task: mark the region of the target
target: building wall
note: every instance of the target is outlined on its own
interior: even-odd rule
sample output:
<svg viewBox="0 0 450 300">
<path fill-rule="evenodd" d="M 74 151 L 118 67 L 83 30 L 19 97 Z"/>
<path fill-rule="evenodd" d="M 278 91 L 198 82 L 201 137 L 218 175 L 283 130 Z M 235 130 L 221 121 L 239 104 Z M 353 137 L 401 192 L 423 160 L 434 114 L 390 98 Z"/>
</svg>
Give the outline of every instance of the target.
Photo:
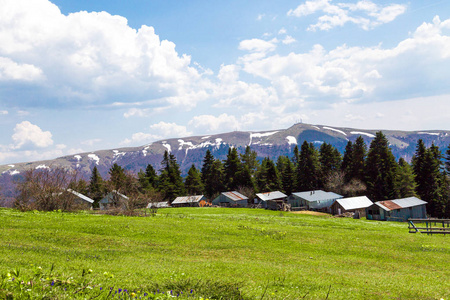
<svg viewBox="0 0 450 300">
<path fill-rule="evenodd" d="M 379 220 L 398 221 L 402 222 L 403 221 L 407 221 L 408 218 L 426 218 L 426 208 L 425 204 L 421 205 L 407 208 L 395 209 L 390 211 L 386 211 L 376 205 L 373 205 L 366 209 L 366 218 L 370 220 Z M 376 213 L 379 212 L 379 214 Z"/>
<path fill-rule="evenodd" d="M 246 200 L 242 200 L 234 201 L 222 194 L 219 195 L 219 196 L 215 198 L 212 202 L 213 205 L 229 207 L 247 207 L 248 203 L 248 201 Z"/>
</svg>

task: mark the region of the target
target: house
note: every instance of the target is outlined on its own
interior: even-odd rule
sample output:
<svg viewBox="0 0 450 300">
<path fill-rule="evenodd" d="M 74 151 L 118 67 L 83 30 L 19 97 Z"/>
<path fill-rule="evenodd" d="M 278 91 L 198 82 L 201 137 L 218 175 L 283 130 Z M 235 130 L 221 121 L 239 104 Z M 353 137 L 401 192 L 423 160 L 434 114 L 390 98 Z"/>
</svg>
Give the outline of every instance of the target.
<svg viewBox="0 0 450 300">
<path fill-rule="evenodd" d="M 119 206 L 120 204 L 128 201 L 129 199 L 128 197 L 122 194 L 115 190 L 113 190 L 113 191 L 109 193 L 103 198 L 99 201 L 99 205 L 101 210 L 109 209 L 110 208 Z"/>
<path fill-rule="evenodd" d="M 347 212 L 351 212 L 355 213 L 355 216 L 360 217 L 365 217 L 366 215 L 365 211 L 367 207 L 368 207 L 374 204 L 370 199 L 365 196 L 361 196 L 357 197 L 354 197 L 338 199 L 332 204 L 330 208 L 333 215 L 340 215 Z"/>
<path fill-rule="evenodd" d="M 257 199 L 260 205 L 260 207 L 275 210 L 279 210 L 283 209 L 283 204 L 287 202 L 286 201 L 287 195 L 283 194 L 284 193 L 277 191 L 272 192 L 260 193 L 256 194 Z"/>
<path fill-rule="evenodd" d="M 170 207 L 169 203 L 166 201 L 164 202 L 152 202 L 148 203 L 147 207 L 145 207 L 149 209 L 152 208 L 166 208 Z"/>
<path fill-rule="evenodd" d="M 212 202 L 213 205 L 228 207 L 247 207 L 248 203 L 248 198 L 245 196 L 235 191 L 232 191 L 228 192 L 222 192 L 219 196 L 215 198 Z"/>
<path fill-rule="evenodd" d="M 313 190 L 315 191 L 310 191 L 294 193 L 288 197 L 287 201 L 293 208 L 297 207 L 298 208 L 302 207 L 308 210 L 323 210 L 328 211 L 332 204 L 338 199 L 344 198 L 340 195 L 332 192 L 327 192 L 320 190 Z"/>
<path fill-rule="evenodd" d="M 94 200 L 82 194 L 71 189 L 70 189 L 65 190 L 75 196 L 74 197 L 75 202 L 82 205 L 90 208 L 91 210 L 94 202 Z"/>
<path fill-rule="evenodd" d="M 203 208 L 207 202 L 207 198 L 203 195 L 196 195 L 194 196 L 188 196 L 178 197 L 170 204 L 174 207 L 197 207 L 202 206 Z"/>
<path fill-rule="evenodd" d="M 366 210 L 366 218 L 369 220 L 376 220 L 399 221 L 407 221 L 408 218 L 418 218 L 422 219 L 426 218 L 426 206 L 427 202 L 424 201 L 415 197 L 408 197 L 410 198 L 405 198 L 393 200 L 379 201 L 370 206 Z"/>
</svg>

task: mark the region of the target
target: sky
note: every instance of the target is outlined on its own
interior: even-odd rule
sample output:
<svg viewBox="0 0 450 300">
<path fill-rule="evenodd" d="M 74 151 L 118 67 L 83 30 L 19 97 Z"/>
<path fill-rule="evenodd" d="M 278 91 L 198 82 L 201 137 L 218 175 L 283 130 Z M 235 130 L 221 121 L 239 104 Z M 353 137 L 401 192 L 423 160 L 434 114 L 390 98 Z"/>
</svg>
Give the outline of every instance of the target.
<svg viewBox="0 0 450 300">
<path fill-rule="evenodd" d="M 0 165 L 55 158 L 61 156 L 104 149 L 140 146 L 159 140 L 197 135 L 217 134 L 232 131 L 264 131 L 288 128 L 298 122 L 331 126 L 368 129 L 423 130 L 450 130 L 450 1 L 434 0 L 405 1 L 401 0 L 316 0 L 300 1 L 238 0 L 216 1 L 194 0 L 187 1 L 169 0 L 0 0 Z"/>
</svg>

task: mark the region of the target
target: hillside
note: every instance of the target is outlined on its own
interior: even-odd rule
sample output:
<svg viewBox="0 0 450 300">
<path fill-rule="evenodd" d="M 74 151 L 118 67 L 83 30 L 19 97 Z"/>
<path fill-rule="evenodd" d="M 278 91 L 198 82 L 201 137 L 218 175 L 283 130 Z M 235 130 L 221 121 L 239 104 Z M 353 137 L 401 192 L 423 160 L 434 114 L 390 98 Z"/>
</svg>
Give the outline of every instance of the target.
<svg viewBox="0 0 450 300">
<path fill-rule="evenodd" d="M 117 163 L 129 170 L 136 172 L 150 164 L 158 171 L 163 154 L 166 149 L 175 155 L 184 175 L 192 164 L 201 167 L 206 150 L 210 149 L 215 157 L 224 159 L 230 147 L 236 147 L 241 153 L 248 145 L 258 153 L 259 158 L 269 157 L 275 159 L 280 155 L 286 155 L 291 156 L 295 145 L 301 145 L 305 140 L 314 143 L 318 148 L 322 142 L 330 143 L 342 153 L 348 141 L 355 141 L 358 136 L 362 136 L 368 145 L 378 130 L 366 130 L 299 123 L 287 129 L 274 130 L 263 132 L 241 132 L 237 131 L 207 136 L 201 136 L 183 137 L 159 141 L 138 147 L 120 148 L 82 153 L 58 158 L 51 160 L 5 165 L 0 166 L 2 177 L 20 174 L 25 170 L 31 168 L 39 169 L 54 166 L 59 166 L 77 169 L 85 176 L 89 176 L 92 168 L 95 164 L 104 177 L 113 163 Z M 393 153 L 397 158 L 402 157 L 409 161 L 413 155 L 418 139 L 423 139 L 427 147 L 433 142 L 443 150 L 447 148 L 450 143 L 450 131 L 404 131 L 382 130 L 389 140 Z M 8 180 L 3 177 L 2 181 Z"/>
<path fill-rule="evenodd" d="M 172 208 L 159 210 L 155 217 L 122 217 L 86 213 L 32 212 L 23 213 L 8 209 L 0 209 L 3 230 L 0 231 L 0 250 L 2 257 L 0 264 L 0 276 L 17 268 L 24 277 L 40 266 L 45 275 L 54 263 L 53 275 L 43 277 L 67 279 L 72 276 L 74 282 L 81 281 L 83 270 L 93 270 L 85 279 L 93 289 L 84 291 L 87 295 L 77 294 L 77 299 L 106 299 L 109 288 L 152 293 L 158 290 L 188 294 L 188 299 L 207 299 L 281 299 L 449 299 L 450 289 L 448 262 L 450 258 L 450 239 L 446 237 L 409 234 L 406 223 L 384 222 L 312 216 L 253 209 L 211 208 Z M 75 288 L 62 284 L 54 287 L 50 298 L 73 299 Z M 42 286 L 50 289 L 50 279 L 33 288 L 35 298 L 43 292 Z M 64 298 L 66 286 L 71 294 Z M 100 286 L 107 291 L 101 294 Z M 105 272 L 115 277 L 106 277 Z M 189 296 L 192 288 L 194 297 Z M 234 294 L 239 288 L 239 295 Z M 112 298 L 117 299 L 113 292 Z"/>
</svg>

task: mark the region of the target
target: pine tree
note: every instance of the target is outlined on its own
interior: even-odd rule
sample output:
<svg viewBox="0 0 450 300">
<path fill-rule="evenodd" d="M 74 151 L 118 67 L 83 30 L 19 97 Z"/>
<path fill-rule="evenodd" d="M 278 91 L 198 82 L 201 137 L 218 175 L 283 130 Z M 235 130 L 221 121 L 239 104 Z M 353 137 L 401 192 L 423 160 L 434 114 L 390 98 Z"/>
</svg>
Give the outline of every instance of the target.
<svg viewBox="0 0 450 300">
<path fill-rule="evenodd" d="M 296 177 L 297 187 L 297 191 L 305 191 L 318 189 L 320 187 L 319 182 L 320 171 L 319 156 L 318 152 L 315 148 L 313 144 L 305 141 L 304 142 L 301 147 L 297 169 Z"/>
<path fill-rule="evenodd" d="M 120 166 L 116 163 L 114 163 L 112 167 L 111 167 L 109 171 L 110 179 L 109 179 L 111 186 L 112 189 L 118 191 L 122 191 L 123 193 L 123 190 L 126 186 L 126 178 L 125 169 Z"/>
<path fill-rule="evenodd" d="M 202 168 L 201 171 L 202 181 L 204 188 L 204 192 L 207 197 L 210 198 L 214 195 L 214 184 L 212 175 L 213 165 L 215 160 L 209 149 L 206 152 L 203 162 Z"/>
<path fill-rule="evenodd" d="M 363 138 L 360 135 L 356 140 L 353 146 L 351 168 L 351 177 L 352 179 L 356 179 L 361 181 L 364 182 L 365 176 L 365 161 L 367 153 L 367 148 Z"/>
<path fill-rule="evenodd" d="M 158 188 L 164 195 L 164 199 L 170 202 L 174 200 L 178 196 L 182 195 L 184 192 L 184 186 L 179 166 L 174 155 L 167 152 L 169 151 L 165 151 L 161 165 L 162 167 L 160 171 L 159 184 Z"/>
<path fill-rule="evenodd" d="M 105 188 L 103 180 L 97 168 L 97 166 L 94 166 L 90 179 L 89 185 L 88 188 L 88 194 L 90 198 L 94 200 L 94 205 L 93 203 L 94 208 L 98 208 L 99 206 L 99 201 L 103 198 L 105 190 Z"/>
<path fill-rule="evenodd" d="M 199 195 L 203 193 L 203 189 L 204 189 L 202 181 L 200 172 L 197 170 L 194 164 L 193 163 L 190 169 L 189 169 L 187 177 L 185 179 L 185 189 L 189 196 L 190 195 Z"/>
<path fill-rule="evenodd" d="M 350 140 L 348 142 L 345 149 L 341 166 L 341 170 L 344 174 L 345 178 L 345 182 L 347 183 L 351 180 L 352 176 L 352 171 L 353 151 L 353 144 Z"/>
<path fill-rule="evenodd" d="M 320 153 L 319 157 L 321 172 L 321 176 L 320 181 L 322 182 L 321 187 L 323 184 L 330 175 L 340 169 L 342 158 L 338 150 L 330 144 L 326 143 L 323 143 L 320 148 L 319 153 Z"/>
<path fill-rule="evenodd" d="M 282 191 L 287 195 L 291 195 L 294 191 L 295 185 L 295 168 L 293 163 L 288 157 L 284 156 L 283 157 L 283 161 L 281 171 L 279 167 L 278 169 L 280 174 L 281 178 Z M 278 168 L 278 163 L 277 162 L 277 166 Z"/>
<path fill-rule="evenodd" d="M 252 150 L 251 150 L 250 146 L 246 146 L 245 152 L 242 154 L 240 154 L 240 158 L 243 166 L 247 166 L 250 172 L 250 173 L 252 177 L 255 173 L 259 164 L 257 158 L 257 152 Z"/>
<path fill-rule="evenodd" d="M 375 201 L 388 200 L 397 198 L 398 194 L 396 183 L 396 179 L 398 166 L 390 148 L 386 137 L 381 131 L 376 133 L 376 137 L 371 142 L 366 161 L 366 171 L 367 193 L 369 198 Z"/>
<path fill-rule="evenodd" d="M 445 153 L 446 153 L 445 160 L 445 168 L 446 174 L 450 176 L 450 146 L 449 144 L 448 148 Z"/>
<path fill-rule="evenodd" d="M 281 189 L 281 182 L 279 174 L 277 169 L 273 161 L 267 157 L 263 159 L 263 160 L 257 173 L 256 177 L 258 188 L 260 192 L 267 192 L 279 190 Z"/>
<path fill-rule="evenodd" d="M 416 187 L 415 176 L 412 168 L 403 158 L 399 158 L 399 168 L 397 176 L 397 182 L 399 194 L 399 197 L 402 198 L 412 197 L 417 195 L 415 191 Z"/>
<path fill-rule="evenodd" d="M 228 190 L 236 190 L 240 185 L 239 180 L 237 175 L 242 171 L 242 167 L 241 164 L 236 148 L 229 148 L 227 158 L 224 162 L 224 167 L 225 185 Z"/>
<path fill-rule="evenodd" d="M 222 163 L 219 159 L 215 159 L 212 163 L 209 176 L 210 180 L 210 185 L 209 190 L 210 194 L 207 194 L 208 198 L 212 199 L 212 198 L 220 193 L 225 191 L 225 187 L 223 183 L 224 181 L 224 171 Z"/>
</svg>

